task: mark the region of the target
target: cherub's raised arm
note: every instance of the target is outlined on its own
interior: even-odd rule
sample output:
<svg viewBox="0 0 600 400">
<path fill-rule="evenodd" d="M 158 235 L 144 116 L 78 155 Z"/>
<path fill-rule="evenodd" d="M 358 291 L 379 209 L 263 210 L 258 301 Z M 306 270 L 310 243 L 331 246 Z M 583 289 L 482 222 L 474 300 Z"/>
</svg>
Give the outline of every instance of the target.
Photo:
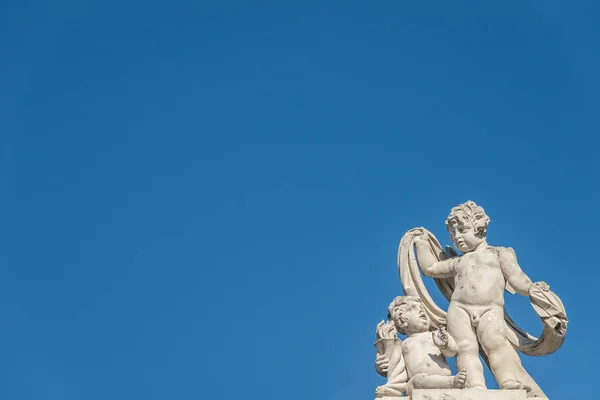
<svg viewBox="0 0 600 400">
<path fill-rule="evenodd" d="M 529 289 L 532 283 L 530 279 L 521 269 L 517 261 L 516 254 L 512 248 L 497 247 L 500 265 L 505 278 L 515 291 L 521 295 L 525 296 L 529 296 Z"/>
<path fill-rule="evenodd" d="M 428 240 L 424 238 L 420 238 L 415 241 L 417 259 L 420 267 L 424 275 L 435 278 L 449 278 L 454 276 L 454 260 L 450 259 L 438 261 L 433 252 Z"/>
<path fill-rule="evenodd" d="M 458 347 L 456 342 L 452 336 L 446 331 L 445 327 L 440 327 L 437 331 L 433 331 L 432 334 L 434 344 L 440 349 L 443 356 L 447 358 L 452 357 L 458 352 Z"/>
</svg>

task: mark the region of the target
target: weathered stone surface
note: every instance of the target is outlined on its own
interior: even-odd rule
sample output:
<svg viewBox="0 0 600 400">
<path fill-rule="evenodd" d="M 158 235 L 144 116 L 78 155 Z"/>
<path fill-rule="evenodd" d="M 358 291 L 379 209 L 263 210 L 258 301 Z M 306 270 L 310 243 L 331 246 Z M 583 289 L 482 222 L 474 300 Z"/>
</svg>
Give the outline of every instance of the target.
<svg viewBox="0 0 600 400">
<path fill-rule="evenodd" d="M 456 339 L 458 346 L 456 365 L 459 370 L 466 370 L 466 388 L 484 387 L 485 383 L 482 366 L 477 349 L 483 349 L 489 366 L 501 389 L 509 390 L 529 388 L 531 397 L 544 397 L 543 391 L 523 367 L 515 350 L 531 355 L 545 355 L 556 351 L 564 340 L 568 321 L 564 307 L 560 299 L 545 282 L 533 282 L 520 268 L 514 251 L 510 248 L 488 244 L 487 237 L 489 218 L 483 208 L 470 200 L 453 208 L 445 223 L 453 244 L 462 254 L 448 248 L 444 250 L 432 233 L 422 227 L 409 230 L 402 238 L 398 254 L 399 270 L 405 295 L 420 297 L 434 327 L 447 326 L 448 334 Z M 541 337 L 536 339 L 517 326 L 504 309 L 505 292 L 520 294 L 529 298 L 544 327 Z M 422 275 L 436 279 L 437 286 L 450 302 L 447 312 L 435 304 L 422 281 Z M 427 386 L 438 389 L 442 387 Z"/>
<path fill-rule="evenodd" d="M 524 388 L 531 398 L 546 399 L 544 392 L 523 367 L 517 353 L 540 356 L 552 353 L 560 348 L 565 338 L 568 321 L 565 309 L 560 299 L 545 282 L 533 282 L 520 268 L 513 248 L 488 245 L 487 235 L 490 219 L 482 208 L 470 200 L 453 208 L 445 223 L 453 245 L 461 254 L 449 247 L 443 248 L 432 233 L 424 228 L 410 229 L 401 239 L 398 255 L 398 265 L 404 296 L 397 296 L 388 309 L 388 321 L 383 321 L 377 326 L 375 346 L 377 350 L 375 365 L 377 372 L 388 380 L 374 392 L 379 399 L 399 400 L 404 395 L 413 400 L 515 400 L 526 398 Z M 524 331 L 509 317 L 504 308 L 506 292 L 527 296 L 545 328 L 538 339 Z M 450 304 L 446 312 L 435 303 L 423 282 L 423 275 L 435 279 L 436 285 Z M 480 354 L 484 357 L 501 390 L 485 390 L 486 384 Z M 453 376 L 445 358 L 456 356 L 457 375 Z M 406 336 L 404 340 L 398 339 L 398 334 Z"/>
<path fill-rule="evenodd" d="M 454 377 L 445 358 L 455 356 L 457 349 L 457 345 L 454 339 L 442 328 L 436 331 L 430 332 L 430 321 L 420 299 L 412 296 L 397 296 L 387 309 L 392 320 L 387 323 L 383 321 L 377 326 L 376 335 L 378 341 L 374 344 L 377 349 L 376 369 L 381 375 L 386 376 L 388 380 L 386 384 L 376 388 L 375 392 L 378 398 L 399 396 L 403 393 L 410 395 L 413 389 L 424 388 L 464 388 L 467 376 L 465 371 L 461 371 Z M 397 330 L 406 336 L 404 342 L 397 338 Z"/>
<path fill-rule="evenodd" d="M 410 400 L 527 400 L 526 392 L 522 390 L 493 390 L 471 389 L 466 389 L 462 390 L 458 389 L 415 389 Z"/>
</svg>

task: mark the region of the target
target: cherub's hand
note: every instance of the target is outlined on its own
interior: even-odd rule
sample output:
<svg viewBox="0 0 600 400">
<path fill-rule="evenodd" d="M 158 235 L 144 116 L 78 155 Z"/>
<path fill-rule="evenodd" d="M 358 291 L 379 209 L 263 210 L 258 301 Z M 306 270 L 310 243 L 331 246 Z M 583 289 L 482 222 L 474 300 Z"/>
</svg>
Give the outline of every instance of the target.
<svg viewBox="0 0 600 400">
<path fill-rule="evenodd" d="M 449 344 L 449 339 L 448 334 L 444 326 L 441 326 L 437 331 L 433 331 L 432 334 L 434 344 L 439 347 L 437 348 L 444 349 L 448 348 Z"/>
<path fill-rule="evenodd" d="M 376 370 L 379 374 L 384 376 L 387 374 L 389 366 L 389 360 L 383 355 L 378 353 L 376 358 L 375 365 Z"/>
<path fill-rule="evenodd" d="M 540 289 L 545 292 L 547 292 L 550 290 L 550 286 L 545 282 L 542 281 L 538 282 L 532 284 L 534 285 Z"/>
<path fill-rule="evenodd" d="M 429 235 L 425 230 L 421 230 L 421 232 L 416 238 L 416 242 L 421 242 L 429 244 Z"/>
</svg>

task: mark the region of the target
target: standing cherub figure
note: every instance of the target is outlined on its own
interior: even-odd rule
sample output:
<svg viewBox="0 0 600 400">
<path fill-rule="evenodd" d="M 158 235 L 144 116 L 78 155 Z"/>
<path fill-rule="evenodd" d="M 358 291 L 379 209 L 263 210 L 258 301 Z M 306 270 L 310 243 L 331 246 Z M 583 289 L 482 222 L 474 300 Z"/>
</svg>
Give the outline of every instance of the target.
<svg viewBox="0 0 600 400">
<path fill-rule="evenodd" d="M 399 396 L 403 393 L 410 395 L 413 389 L 438 389 L 465 388 L 466 371 L 461 371 L 454 377 L 445 358 L 455 356 L 457 349 L 456 343 L 443 327 L 436 331 L 430 331 L 430 320 L 419 298 L 410 296 L 397 296 L 388 308 L 388 324 L 380 323 L 378 327 L 378 334 L 376 368 L 378 373 L 388 378 L 388 383 L 377 388 L 376 393 L 377 397 L 392 396 Z M 397 340 L 396 331 L 408 337 L 403 341 Z M 378 346 L 385 340 L 394 340 L 386 346 Z M 388 333 L 382 336 L 381 331 Z M 394 325 L 388 327 L 390 323 Z"/>
<path fill-rule="evenodd" d="M 426 276 L 437 278 L 454 278 L 454 288 L 447 314 L 447 329 L 456 341 L 458 347 L 457 358 L 457 367 L 467 372 L 466 388 L 485 388 L 485 383 L 482 364 L 478 356 L 480 344 L 488 358 L 491 371 L 498 382 L 501 389 L 529 389 L 516 377 L 519 361 L 507 339 L 504 317 L 504 287 L 510 287 L 520 294 L 528 297 L 531 287 L 547 292 L 550 288 L 545 282 L 533 283 L 522 271 L 518 264 L 514 250 L 510 248 L 489 246 L 486 240 L 486 235 L 489 219 L 482 207 L 469 201 L 452 209 L 446 221 L 446 225 L 453 243 L 463 255 L 439 261 L 432 254 L 428 237 L 424 234 L 416 242 L 416 252 L 420 268 Z"/>
</svg>

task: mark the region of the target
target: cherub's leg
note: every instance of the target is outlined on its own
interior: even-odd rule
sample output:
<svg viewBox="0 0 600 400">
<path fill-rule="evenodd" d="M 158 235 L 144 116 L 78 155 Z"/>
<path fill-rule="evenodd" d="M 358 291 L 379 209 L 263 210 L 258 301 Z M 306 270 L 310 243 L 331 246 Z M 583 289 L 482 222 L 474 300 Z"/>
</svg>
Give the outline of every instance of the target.
<svg viewBox="0 0 600 400">
<path fill-rule="evenodd" d="M 506 336 L 503 308 L 497 307 L 484 313 L 481 317 L 479 325 L 477 329 L 477 334 L 480 343 L 489 360 L 490 368 L 501 389 L 521 389 L 525 388 L 517 381 L 517 366 L 514 351 Z"/>
<path fill-rule="evenodd" d="M 386 384 L 376 388 L 375 393 L 377 398 L 386 397 L 400 397 L 406 390 L 406 384 L 398 384 L 394 385 Z"/>
<path fill-rule="evenodd" d="M 429 375 L 422 373 L 416 375 L 409 380 L 407 387 L 407 394 L 410 395 L 413 389 L 449 389 L 454 388 L 461 389 L 465 387 L 466 371 L 462 370 L 455 376 Z"/>
<path fill-rule="evenodd" d="M 469 315 L 466 311 L 451 301 L 447 315 L 447 325 L 448 333 L 455 339 L 458 349 L 456 357 L 456 362 L 458 370 L 465 370 L 467 375 L 466 384 L 466 388 L 485 388 L 485 381 L 483 373 L 483 367 L 479 355 L 479 349 L 476 335 L 472 326 Z"/>
<path fill-rule="evenodd" d="M 411 395 L 413 389 L 446 389 L 454 387 L 454 376 L 429 375 L 422 373 L 420 373 L 411 378 L 408 383 L 407 388 L 407 395 Z"/>
</svg>

